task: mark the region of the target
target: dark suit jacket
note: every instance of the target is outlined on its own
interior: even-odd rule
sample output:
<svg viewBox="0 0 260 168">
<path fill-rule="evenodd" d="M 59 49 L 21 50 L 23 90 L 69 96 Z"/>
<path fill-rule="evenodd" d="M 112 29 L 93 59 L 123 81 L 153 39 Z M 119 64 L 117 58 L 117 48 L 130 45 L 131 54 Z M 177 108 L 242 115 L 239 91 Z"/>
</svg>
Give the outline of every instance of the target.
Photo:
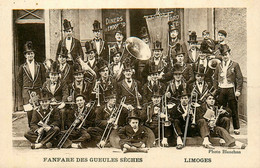
<svg viewBox="0 0 260 168">
<path fill-rule="evenodd" d="M 72 38 L 72 42 L 70 50 L 69 48 L 68 50 L 72 57 L 74 62 L 76 62 L 76 60 L 79 56 L 83 61 L 84 56 L 81 44 L 79 40 L 75 38 Z M 62 46 L 65 46 L 66 48 L 66 41 L 64 38 L 62 41 L 61 39 L 58 45 L 57 54 L 59 53 Z M 56 57 L 56 61 L 57 59 L 58 54 Z"/>
<path fill-rule="evenodd" d="M 48 123 L 47 121 L 47 125 L 52 126 L 58 126 L 59 128 L 60 124 L 60 120 L 61 121 L 59 113 L 57 109 L 54 109 L 50 108 L 46 111 L 45 115 L 41 107 L 37 109 L 33 111 L 32 118 L 30 125 L 31 125 L 31 130 L 33 131 L 37 130 L 40 126 L 38 126 L 38 123 L 41 121 L 45 122 L 47 118 L 47 114 L 48 115 L 50 111 L 51 113 Z"/>
<path fill-rule="evenodd" d="M 69 95 L 73 97 L 73 101 L 75 101 L 75 97 L 78 95 L 84 95 L 86 99 L 86 102 L 89 102 L 90 100 L 94 100 L 94 98 L 92 94 L 91 93 L 93 89 L 94 85 L 93 87 L 93 84 L 89 83 L 90 82 L 83 81 L 83 86 L 82 88 L 84 89 L 80 90 L 80 89 L 75 87 L 75 82 L 74 82 L 69 85 L 68 86 Z"/>
<path fill-rule="evenodd" d="M 194 82 L 194 73 L 191 65 L 184 63 L 182 67 L 181 65 L 181 71 L 183 72 L 182 76 L 183 74 L 183 78 L 184 78 L 186 83 L 188 84 L 192 82 L 193 80 Z M 174 69 L 178 69 L 176 67 L 177 64 L 174 64 L 173 66 L 173 70 L 171 71 L 174 71 Z"/>
<path fill-rule="evenodd" d="M 96 49 L 97 53 L 98 59 L 102 59 L 101 58 L 107 61 L 108 61 L 108 47 L 106 42 L 102 39 L 99 40 L 101 40 L 99 54 L 97 48 L 98 47 L 96 43 L 96 41 L 94 38 L 92 41 L 91 39 L 91 43 L 93 44 L 94 49 Z"/>
<path fill-rule="evenodd" d="M 66 102 L 69 95 L 68 91 L 68 87 L 66 83 L 62 82 L 59 79 L 56 85 L 56 88 L 54 94 L 51 93 L 50 86 L 51 83 L 50 80 L 48 80 L 43 84 L 42 91 L 42 96 L 44 96 L 48 95 L 48 97 L 53 98 L 55 98 L 57 101 L 62 102 L 60 101 Z"/>
<path fill-rule="evenodd" d="M 61 81 L 66 83 L 68 85 L 73 82 L 74 77 L 73 75 L 74 71 L 72 66 L 68 64 L 67 63 L 64 69 L 61 73 Z"/>
<path fill-rule="evenodd" d="M 179 97 L 185 89 L 187 92 L 187 87 L 185 82 L 182 80 L 181 79 L 181 83 L 179 87 L 178 88 L 177 90 L 175 83 L 175 80 L 174 79 L 170 81 L 167 84 L 166 91 L 165 91 L 167 94 L 168 90 L 171 94 L 171 98 L 167 98 L 167 102 L 169 101 L 174 103 L 179 102 Z"/>
<path fill-rule="evenodd" d="M 154 88 L 153 87 L 151 84 L 151 82 L 147 82 L 149 83 L 144 84 L 143 89 L 143 94 L 144 96 L 143 103 L 147 103 L 150 102 L 153 95 Z M 165 86 L 163 83 L 159 82 L 158 81 L 158 85 L 159 93 L 163 95 L 165 92 L 166 87 Z"/>
<path fill-rule="evenodd" d="M 67 114 L 66 112 L 65 121 L 65 127 L 69 128 L 75 120 L 76 119 L 78 115 L 78 111 L 77 106 L 76 108 L 68 110 Z M 93 127 L 95 126 L 95 113 L 93 109 L 92 109 L 86 119 L 83 125 L 84 128 Z M 83 112 L 85 111 L 85 114 L 87 114 L 89 110 L 89 108 L 84 107 Z M 78 126 L 82 123 L 81 122 L 76 125 Z M 85 118 L 85 115 L 84 116 Z"/>
<path fill-rule="evenodd" d="M 204 81 L 203 87 L 202 88 L 202 92 L 200 92 L 198 87 L 196 83 L 196 80 L 195 82 L 189 85 L 188 87 L 188 91 L 190 94 L 193 90 L 193 88 L 196 94 L 197 92 L 198 98 L 197 96 L 198 102 L 199 103 L 204 102 L 206 94 L 208 93 L 210 92 L 208 91 L 213 92 L 214 89 L 212 88 L 213 86 L 211 84 Z"/>
<path fill-rule="evenodd" d="M 121 144 L 130 143 L 146 143 L 146 142 L 148 138 L 148 134 L 143 126 L 139 125 L 139 128 L 137 132 L 134 132 L 132 127 L 130 125 L 126 125 L 126 126 L 121 128 L 118 133 L 118 134 L 120 138 L 120 142 Z"/>
<path fill-rule="evenodd" d="M 231 60 L 228 66 L 227 73 L 227 81 L 235 84 L 235 90 L 238 91 L 242 92 L 243 80 L 243 76 L 241 71 L 240 68 L 239 64 Z M 222 69 L 223 67 L 221 62 L 216 68 L 214 75 L 214 80 L 213 85 L 216 90 L 218 88 L 219 83 L 223 82 L 224 78 L 222 77 L 221 76 Z"/>
<path fill-rule="evenodd" d="M 169 47 L 168 54 L 172 65 L 176 63 L 176 44 L 180 43 L 179 44 L 183 47 L 182 48 L 185 54 L 184 55 L 184 62 L 186 63 L 188 62 L 187 47 L 185 42 L 179 39 L 177 41 L 173 43 L 170 40 L 169 45 Z"/>
<path fill-rule="evenodd" d="M 130 89 L 126 83 L 125 79 L 123 79 L 123 80 L 117 83 L 118 102 L 121 101 L 122 98 L 126 96 L 125 104 L 130 104 L 134 106 L 137 104 L 136 95 L 136 89 L 135 89 L 137 86 L 137 90 L 142 96 L 143 94 L 142 95 L 141 83 L 139 81 L 132 79 L 133 81 L 131 88 Z M 139 97 L 139 102 L 141 106 L 141 100 Z"/>
</svg>

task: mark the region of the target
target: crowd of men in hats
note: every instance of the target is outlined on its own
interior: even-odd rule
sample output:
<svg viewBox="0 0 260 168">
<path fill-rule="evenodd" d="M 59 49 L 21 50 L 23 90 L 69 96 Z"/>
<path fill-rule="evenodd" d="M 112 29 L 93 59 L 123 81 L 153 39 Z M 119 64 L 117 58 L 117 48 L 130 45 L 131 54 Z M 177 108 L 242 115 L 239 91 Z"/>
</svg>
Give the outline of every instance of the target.
<svg viewBox="0 0 260 168">
<path fill-rule="evenodd" d="M 169 22 L 169 43 L 168 48 L 162 48 L 162 42 L 157 41 L 150 45 L 149 33 L 146 28 L 142 28 L 140 38 L 152 49 L 152 57 L 146 61 L 138 60 L 130 56 L 126 49 L 125 36 L 120 25 L 115 33 L 115 45 L 109 45 L 102 38 L 102 29 L 99 21 L 95 20 L 93 26 L 94 39 L 85 43 L 87 61 L 84 60 L 84 56 L 80 42 L 73 35 L 73 28 L 70 22 L 65 19 L 63 24 L 65 37 L 58 44 L 56 60 L 46 60 L 45 64 L 34 61 L 35 52 L 32 42 L 26 42 L 24 50 L 26 61 L 19 69 L 18 83 L 22 91 L 24 109 L 27 113 L 30 130 L 24 136 L 31 142 L 33 149 L 57 147 L 68 148 L 72 147 L 81 148 L 87 147 L 88 142 L 95 142 L 100 148 L 111 146 L 108 138 L 103 139 L 105 130 L 109 127 L 114 130 L 120 139 L 119 144 L 123 152 L 133 151 L 147 152 L 147 147 L 160 146 L 174 146 L 178 149 L 185 147 L 186 136 L 200 136 L 203 140 L 203 147 L 208 148 L 214 148 L 209 140 L 216 136 L 222 138 L 220 143 L 228 147 L 239 148 L 245 148 L 245 144 L 237 142 L 230 134 L 230 122 L 231 116 L 235 134 L 239 134 L 238 98 L 242 92 L 243 77 L 238 63 L 231 60 L 231 50 L 225 41 L 227 34 L 223 29 L 218 32 L 218 41 L 211 39 L 208 31 L 202 31 L 203 40 L 200 45 L 197 39 L 196 31 L 189 34 L 188 48 L 185 42 L 179 39 L 179 31 L 173 22 Z M 168 50 L 168 55 L 163 55 L 163 50 Z M 147 142 L 154 137 L 152 145 Z"/>
</svg>

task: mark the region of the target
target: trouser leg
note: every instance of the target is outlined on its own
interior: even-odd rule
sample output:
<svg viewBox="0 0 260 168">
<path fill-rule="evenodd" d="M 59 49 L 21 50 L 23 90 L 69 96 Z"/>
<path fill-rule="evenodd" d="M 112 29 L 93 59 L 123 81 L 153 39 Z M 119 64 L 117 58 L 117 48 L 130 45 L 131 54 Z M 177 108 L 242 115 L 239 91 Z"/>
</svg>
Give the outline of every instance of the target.
<svg viewBox="0 0 260 168">
<path fill-rule="evenodd" d="M 178 136 L 182 136 L 183 135 L 181 122 L 180 121 L 179 119 L 174 119 L 173 124 L 174 124 L 175 132 L 177 135 Z"/>
<path fill-rule="evenodd" d="M 233 89 L 234 88 L 230 89 L 229 90 L 228 105 L 232 112 L 232 117 L 233 125 L 234 129 L 239 129 L 240 127 L 239 121 L 238 108 L 237 100 L 235 96 L 235 94 Z"/>
<path fill-rule="evenodd" d="M 204 138 L 205 138 L 205 137 L 210 135 L 210 131 L 209 130 L 208 125 L 205 119 L 199 119 L 197 122 L 198 129 L 201 137 Z"/>
<path fill-rule="evenodd" d="M 225 129 L 229 132 L 230 126 L 230 119 L 227 117 L 223 117 L 219 118 L 219 119 L 216 125 L 221 127 Z"/>
<path fill-rule="evenodd" d="M 31 111 L 27 111 L 28 125 L 30 129 L 30 123 L 32 119 L 32 116 L 33 110 Z"/>
<path fill-rule="evenodd" d="M 24 135 L 24 137 L 32 143 L 36 143 L 35 142 L 38 136 L 38 134 L 31 130 L 27 131 Z"/>
<path fill-rule="evenodd" d="M 214 128 L 214 132 L 220 137 L 225 140 L 226 146 L 228 146 L 233 143 L 235 143 L 235 138 L 230 135 L 227 131 L 227 130 L 221 127 L 217 126 Z"/>
<path fill-rule="evenodd" d="M 60 131 L 59 127 L 55 126 L 53 127 L 47 132 L 45 137 L 43 138 L 41 142 L 43 145 L 50 141 L 54 138 L 55 138 L 55 137 L 59 132 Z"/>
<path fill-rule="evenodd" d="M 60 111 L 61 123 L 61 129 L 63 132 L 65 124 L 65 123 L 66 109 L 64 108 L 59 110 Z"/>
</svg>

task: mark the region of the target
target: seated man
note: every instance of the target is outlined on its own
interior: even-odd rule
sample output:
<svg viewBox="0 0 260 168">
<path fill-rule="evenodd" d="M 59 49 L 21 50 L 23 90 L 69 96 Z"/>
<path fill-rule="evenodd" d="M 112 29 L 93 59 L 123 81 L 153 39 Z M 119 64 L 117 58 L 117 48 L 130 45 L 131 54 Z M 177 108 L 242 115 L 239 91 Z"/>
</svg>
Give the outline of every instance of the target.
<svg viewBox="0 0 260 168">
<path fill-rule="evenodd" d="M 71 110 L 67 113 L 65 123 L 65 130 L 61 132 L 59 144 L 58 142 L 58 148 L 62 148 L 60 147 L 66 148 L 70 147 L 77 148 L 82 148 L 82 142 L 85 142 L 91 139 L 91 137 L 89 133 L 88 132 L 88 128 L 94 126 L 95 116 L 94 110 L 93 109 L 94 103 L 87 103 L 86 105 L 85 97 L 82 95 L 77 95 L 75 99 L 77 107 L 73 110 Z M 68 130 L 68 129 L 72 129 L 72 131 L 66 141 L 65 140 L 63 145 L 61 142 L 61 140 L 64 135 Z"/>
<path fill-rule="evenodd" d="M 203 146 L 206 148 L 213 148 L 210 144 L 209 140 L 208 139 L 206 129 L 207 131 L 207 124 L 205 120 L 197 120 L 197 124 L 198 125 L 194 126 L 192 124 L 191 116 L 187 116 L 191 114 L 192 114 L 193 107 L 191 107 L 189 98 L 189 94 L 188 94 L 185 92 L 184 91 L 180 97 L 180 104 L 174 107 L 172 112 L 171 115 L 173 119 L 174 131 L 176 133 L 177 137 L 177 144 L 176 148 L 178 149 L 182 149 L 184 146 L 185 145 L 181 138 L 183 135 L 185 139 L 186 138 L 184 134 L 185 134 L 185 128 L 187 123 L 187 119 L 188 119 L 187 134 L 186 136 L 193 136 L 198 135 L 199 132 L 200 134 L 200 135 L 203 139 Z"/>
<path fill-rule="evenodd" d="M 43 148 L 41 147 L 46 146 L 48 148 L 52 147 L 52 142 L 51 142 L 59 132 L 60 130 L 59 125 L 60 127 L 60 116 L 58 111 L 50 106 L 50 100 L 47 96 L 40 99 L 40 107 L 33 111 L 32 118 L 30 125 L 31 125 L 31 129 L 27 132 L 24 134 L 25 138 L 29 140 L 32 144 L 31 143 L 31 148 L 34 149 Z"/>
<path fill-rule="evenodd" d="M 144 125 L 148 127 L 152 130 L 154 134 L 156 139 L 158 140 L 157 142 L 158 146 L 163 145 L 168 146 L 169 137 L 171 136 L 171 132 L 173 132 L 174 131 L 170 129 L 173 127 L 164 127 L 164 125 L 163 124 L 167 122 L 166 120 L 166 116 L 163 111 L 163 107 L 164 108 L 161 102 L 162 93 L 155 91 L 154 93 L 153 91 L 152 102 L 153 103 L 148 104 L 143 110 L 140 116 L 142 117 L 140 118 L 144 121 Z M 168 118 L 168 122 L 170 123 L 169 118 Z M 160 118 L 160 122 L 159 120 Z"/>
<path fill-rule="evenodd" d="M 119 130 L 120 143 L 121 149 L 122 149 L 124 153 L 129 152 L 143 152 L 147 153 L 148 151 L 145 145 L 146 142 L 148 138 L 148 135 L 145 129 L 142 125 L 139 125 L 140 119 L 133 111 L 130 116 L 127 118 L 129 125 L 127 125 Z"/>
<path fill-rule="evenodd" d="M 217 106 L 215 106 L 215 99 L 213 95 L 209 93 L 206 97 L 206 103 L 199 107 L 196 114 L 196 119 L 197 121 L 204 120 L 206 121 L 208 126 L 206 127 L 204 136 L 212 137 L 213 136 L 217 136 L 223 139 L 221 141 L 225 140 L 224 141 L 226 147 L 245 149 L 246 145 L 238 141 L 235 141 L 235 138 L 230 135 L 228 130 L 229 130 L 230 121 L 227 115 L 228 112 L 221 107 L 219 110 Z"/>
</svg>

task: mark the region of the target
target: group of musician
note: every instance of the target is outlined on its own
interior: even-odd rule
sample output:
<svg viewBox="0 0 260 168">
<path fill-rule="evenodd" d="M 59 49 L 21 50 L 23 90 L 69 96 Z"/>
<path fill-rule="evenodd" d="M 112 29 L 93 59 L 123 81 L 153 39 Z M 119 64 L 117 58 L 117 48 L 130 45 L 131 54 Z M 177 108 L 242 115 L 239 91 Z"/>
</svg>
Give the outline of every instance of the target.
<svg viewBox="0 0 260 168">
<path fill-rule="evenodd" d="M 63 23 L 64 29 L 64 38 L 59 42 L 57 51 L 56 60 L 46 60 L 43 64 L 33 60 L 36 54 L 32 42 L 28 41 L 24 46 L 25 63 L 20 66 L 17 80 L 21 90 L 24 109 L 27 113 L 30 130 L 25 133 L 25 137 L 31 142 L 32 149 L 45 148 L 85 148 L 91 143 L 95 143 L 98 148 L 111 147 L 111 135 L 120 137 L 119 144 L 123 152 L 147 152 L 147 148 L 157 146 L 174 146 L 178 149 L 182 149 L 186 144 L 187 137 L 194 136 L 199 136 L 203 139 L 202 144 L 205 148 L 214 148 L 211 142 L 212 137 L 219 137 L 221 145 L 232 148 L 246 148 L 245 144 L 237 141 L 230 134 L 230 123 L 231 116 L 235 135 L 240 133 L 238 109 L 238 98 L 242 92 L 243 77 L 238 63 L 231 60 L 231 50 L 225 41 L 227 34 L 224 30 L 218 30 L 218 41 L 211 39 L 208 31 L 202 31 L 203 40 L 200 45 L 197 39 L 196 32 L 190 32 L 188 46 L 179 37 L 179 31 L 173 22 L 169 21 L 169 41 L 168 48 L 162 48 L 162 42 L 156 41 L 151 45 L 147 28 L 142 28 L 139 38 L 144 41 L 142 45 L 148 45 L 151 50 L 151 56 L 147 61 L 134 56 L 127 47 L 122 27 L 120 24 L 115 33 L 115 43 L 108 44 L 102 37 L 102 29 L 99 21 L 95 20 L 93 24 L 93 31 L 95 38 L 85 43 L 86 55 L 85 59 L 80 41 L 73 36 L 73 28 L 66 18 Z M 164 50 L 168 50 L 168 55 L 164 54 Z"/>
</svg>

